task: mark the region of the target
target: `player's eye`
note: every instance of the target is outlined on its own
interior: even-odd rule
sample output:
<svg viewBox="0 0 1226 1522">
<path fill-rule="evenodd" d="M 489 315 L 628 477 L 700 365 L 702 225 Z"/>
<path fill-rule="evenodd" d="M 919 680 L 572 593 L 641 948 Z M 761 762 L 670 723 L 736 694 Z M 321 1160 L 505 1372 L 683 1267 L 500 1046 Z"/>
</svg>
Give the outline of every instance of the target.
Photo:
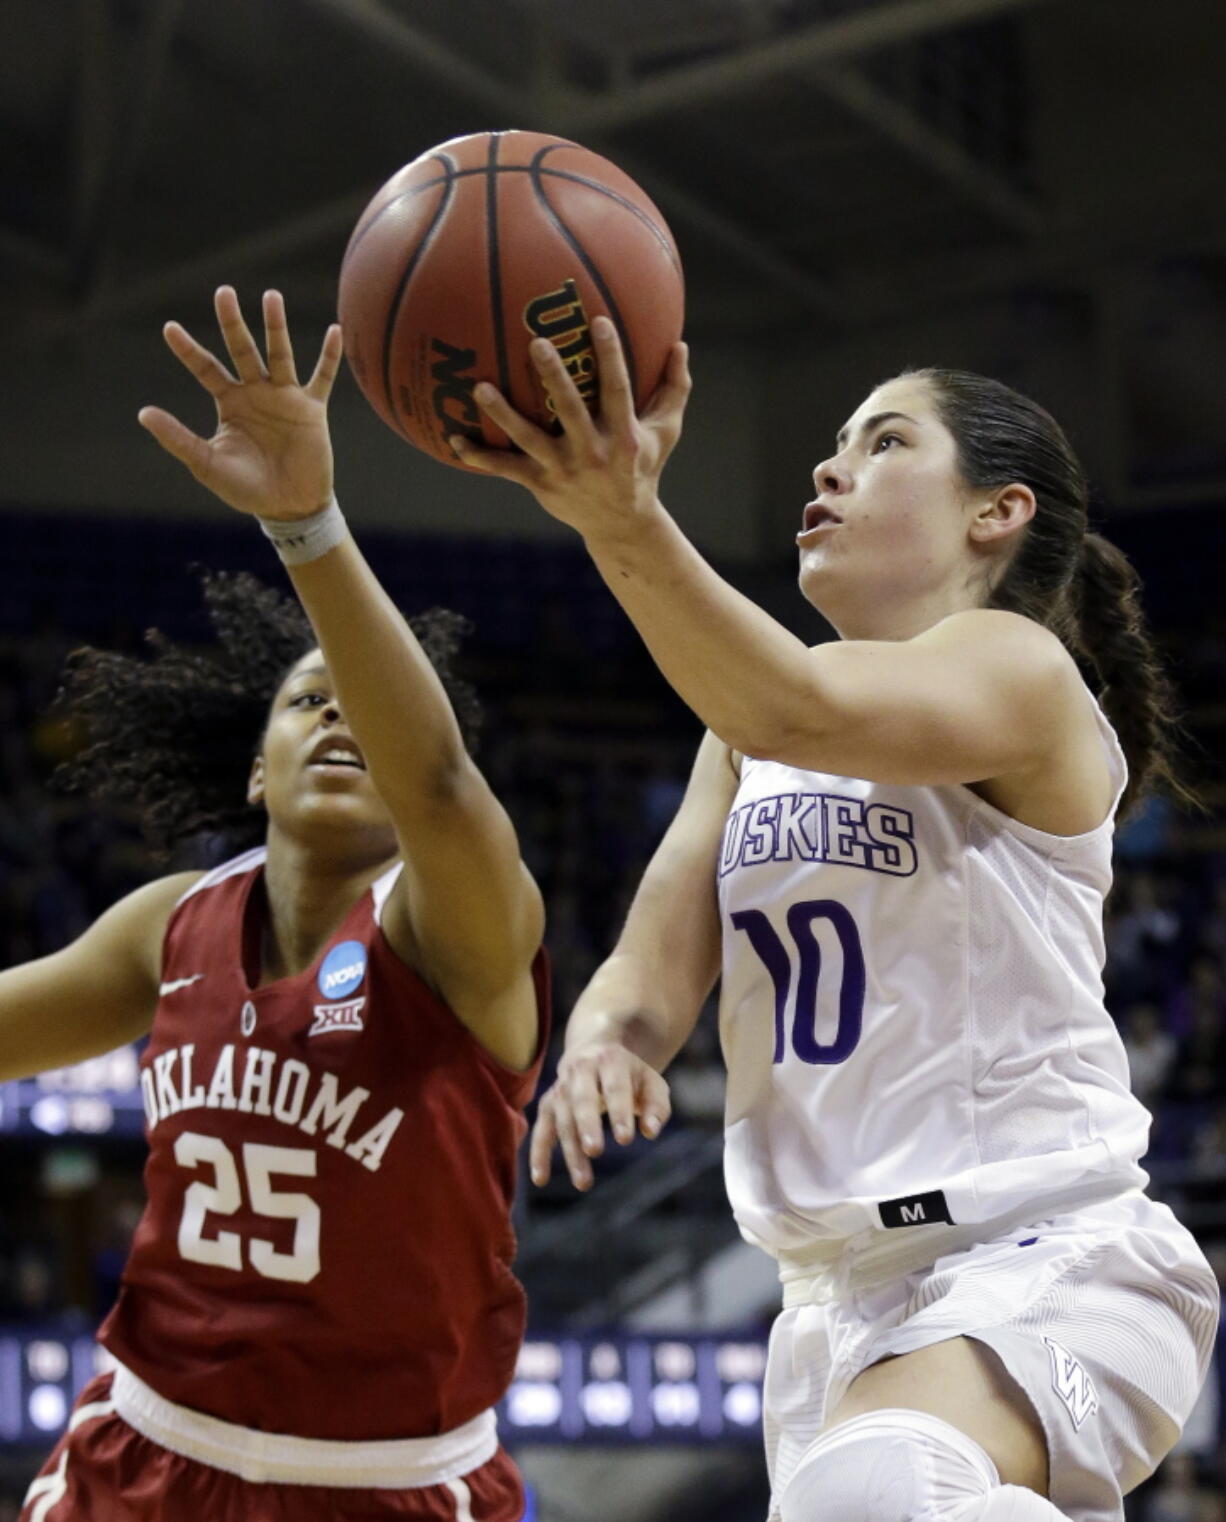
<svg viewBox="0 0 1226 1522">
<path fill-rule="evenodd" d="M 302 707 L 317 707 L 326 702 L 324 695 L 318 692 L 311 691 L 297 694 L 288 701 L 291 708 Z"/>
<path fill-rule="evenodd" d="M 904 442 L 900 435 L 893 433 L 884 433 L 875 441 L 871 453 L 876 454 L 876 453 L 885 452 L 885 448 L 892 443 L 899 444 Z"/>
</svg>

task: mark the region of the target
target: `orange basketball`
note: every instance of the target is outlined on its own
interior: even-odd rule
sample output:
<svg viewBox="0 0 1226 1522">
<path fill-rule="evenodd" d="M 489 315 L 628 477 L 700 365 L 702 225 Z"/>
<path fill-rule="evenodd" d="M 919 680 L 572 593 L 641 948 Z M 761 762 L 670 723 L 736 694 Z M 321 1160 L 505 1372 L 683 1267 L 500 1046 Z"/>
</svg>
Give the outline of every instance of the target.
<svg viewBox="0 0 1226 1522">
<path fill-rule="evenodd" d="M 684 308 L 683 277 L 675 242 L 659 210 L 633 180 L 611 162 L 569 141 L 538 132 L 484 132 L 444 142 L 400 170 L 374 196 L 352 233 L 340 274 L 339 309 L 346 355 L 360 387 L 379 416 L 407 441 L 451 466 L 460 464 L 445 440 L 456 432 L 495 447 L 508 447 L 508 439 L 483 416 L 471 393 L 476 381 L 492 380 L 520 412 L 546 426 L 553 419 L 527 349 L 533 337 L 553 341 L 584 398 L 594 407 L 599 389 L 589 325 L 594 316 L 607 313 L 621 337 L 637 405 L 644 405 L 661 381 L 669 350 L 681 335 Z"/>
</svg>

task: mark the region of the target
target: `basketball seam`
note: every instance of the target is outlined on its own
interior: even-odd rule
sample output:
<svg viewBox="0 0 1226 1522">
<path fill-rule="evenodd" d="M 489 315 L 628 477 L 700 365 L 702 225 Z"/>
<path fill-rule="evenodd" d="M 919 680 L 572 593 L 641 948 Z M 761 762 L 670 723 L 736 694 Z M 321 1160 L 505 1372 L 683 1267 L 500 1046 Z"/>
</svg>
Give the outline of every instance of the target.
<svg viewBox="0 0 1226 1522">
<path fill-rule="evenodd" d="M 502 308 L 502 296 L 498 217 L 498 144 L 502 133 L 494 132 L 490 134 L 489 151 L 486 168 L 487 244 L 492 321 L 500 388 L 504 396 L 510 396 L 510 383 L 504 316 Z"/>
<path fill-rule="evenodd" d="M 531 167 L 535 178 L 542 174 L 567 180 L 597 191 L 612 199 L 635 216 L 653 235 L 667 254 L 672 264 L 680 272 L 679 257 L 671 239 L 639 205 L 611 188 L 576 172 L 547 166 L 542 162 L 546 155 L 571 145 L 564 143 L 555 143 L 540 150 Z"/>
<path fill-rule="evenodd" d="M 405 268 L 390 307 L 384 330 L 383 357 L 383 375 L 385 400 L 398 428 L 401 428 L 401 413 L 391 384 L 391 350 L 400 311 L 412 276 L 432 238 L 453 195 L 455 176 L 450 174 L 444 180 L 446 188 L 437 208 Z"/>
<path fill-rule="evenodd" d="M 425 190 L 447 183 L 463 171 L 454 173 L 446 173 L 434 179 L 412 187 L 399 193 L 378 210 L 365 224 L 360 224 L 354 231 L 342 260 L 341 268 L 342 272 L 357 247 L 375 225 L 389 212 L 404 200 Z"/>
<path fill-rule="evenodd" d="M 585 250 L 549 201 L 545 194 L 535 160 L 532 166 L 534 191 L 539 202 L 580 260 L 604 301 L 621 341 L 630 383 L 631 395 L 637 398 L 637 372 L 632 345 L 618 306 L 602 275 Z M 541 155 L 551 150 L 547 148 L 541 151 Z"/>
<path fill-rule="evenodd" d="M 458 179 L 480 175 L 526 173 L 537 179 L 546 176 L 580 184 L 613 200 L 637 218 L 653 235 L 677 272 L 681 273 L 679 256 L 670 238 L 644 210 L 626 197 L 597 181 L 571 171 L 545 166 L 497 164 L 492 168 L 488 165 L 456 170 L 407 189 L 391 200 L 362 228 L 360 237 L 364 237 L 373 225 L 402 200 L 444 183 L 453 183 Z M 344 264 L 358 243 L 354 240 L 345 256 Z M 571 145 L 551 145 L 546 151 L 554 151 L 555 147 Z"/>
</svg>

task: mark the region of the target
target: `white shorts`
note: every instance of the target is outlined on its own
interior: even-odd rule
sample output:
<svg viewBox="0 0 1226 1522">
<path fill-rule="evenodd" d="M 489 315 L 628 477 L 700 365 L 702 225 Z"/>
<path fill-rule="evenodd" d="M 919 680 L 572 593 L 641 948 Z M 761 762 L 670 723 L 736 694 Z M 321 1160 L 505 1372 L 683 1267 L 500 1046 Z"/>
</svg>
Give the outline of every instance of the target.
<svg viewBox="0 0 1226 1522">
<path fill-rule="evenodd" d="M 764 1394 L 764 1431 L 773 1496 L 772 1517 L 778 1516 L 778 1499 L 800 1458 L 856 1375 L 877 1361 L 960 1335 L 990 1346 L 1029 1399 L 1045 1432 L 1049 1452 L 1051 1501 L 1074 1522 L 1123 1522 L 1122 1496 L 1150 1475 L 1175 1441 L 1195 1401 L 1209 1365 L 1219 1312 L 1219 1291 L 1213 1272 L 1190 1234 L 1165 1206 L 1134 1192 L 1021 1227 L 939 1258 L 929 1267 L 859 1290 L 836 1268 L 825 1275 L 814 1301 L 783 1309 L 772 1330 Z"/>
</svg>

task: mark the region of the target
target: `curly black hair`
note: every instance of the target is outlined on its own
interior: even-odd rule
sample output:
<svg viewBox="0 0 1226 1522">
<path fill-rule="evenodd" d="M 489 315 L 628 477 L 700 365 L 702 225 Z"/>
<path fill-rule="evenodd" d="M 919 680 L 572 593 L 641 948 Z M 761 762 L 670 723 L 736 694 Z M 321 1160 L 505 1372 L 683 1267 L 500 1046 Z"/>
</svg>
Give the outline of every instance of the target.
<svg viewBox="0 0 1226 1522">
<path fill-rule="evenodd" d="M 251 764 L 263 736 L 271 703 L 291 666 L 318 643 L 302 607 L 249 573 L 201 572 L 204 603 L 216 642 L 199 650 L 175 643 L 155 628 L 146 634 L 151 660 L 87 647 L 70 654 L 54 708 L 81 727 L 86 741 L 81 752 L 58 768 L 54 780 L 63 789 L 134 808 L 148 846 L 160 861 L 189 850 L 196 855 L 233 854 L 263 842 L 266 826 L 264 811 L 245 802 Z M 451 665 L 469 621 L 452 611 L 436 608 L 407 620 L 448 692 L 467 748 L 473 752 L 482 718 L 473 688 L 455 676 Z"/>
</svg>

